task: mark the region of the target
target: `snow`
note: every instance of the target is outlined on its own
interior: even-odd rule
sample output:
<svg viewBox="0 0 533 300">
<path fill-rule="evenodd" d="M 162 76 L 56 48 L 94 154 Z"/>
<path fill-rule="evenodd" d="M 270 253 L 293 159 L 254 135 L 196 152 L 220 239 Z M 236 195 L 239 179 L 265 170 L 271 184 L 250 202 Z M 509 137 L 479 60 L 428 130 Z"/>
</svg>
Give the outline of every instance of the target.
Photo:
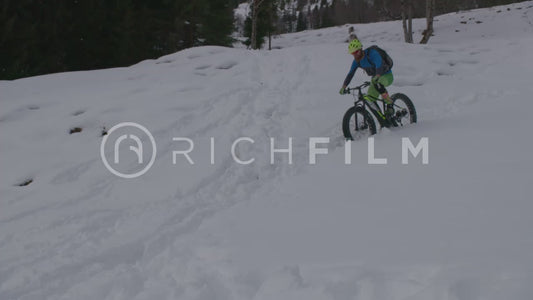
<svg viewBox="0 0 533 300">
<path fill-rule="evenodd" d="M 234 15 L 245 19 L 249 14 L 250 10 L 250 4 L 246 2 L 242 3 L 241 2 L 235 10 L 234 8 Z"/>
<path fill-rule="evenodd" d="M 243 3 L 239 4 L 238 7 L 233 10 L 234 19 L 235 23 L 235 29 L 234 38 L 242 38 L 244 35 L 245 20 L 247 19 L 250 14 L 250 5 L 247 1 Z M 237 41 L 236 46 L 242 46 L 242 43 L 238 42 Z"/>
<path fill-rule="evenodd" d="M 11 81 L 0 81 L 0 299 L 383 299 L 493 299 L 524 300 L 533 298 L 533 217 L 529 187 L 533 184 L 533 164 L 530 120 L 533 68 L 533 0 L 512 5 L 438 16 L 435 35 L 428 45 L 403 44 L 400 22 L 353 25 L 364 45 L 379 44 L 393 57 L 395 80 L 389 91 L 408 94 L 418 109 L 419 123 L 396 129 L 383 129 L 374 137 L 375 158 L 387 158 L 388 165 L 368 164 L 368 140 L 351 142 L 351 165 L 345 164 L 345 145 L 340 126 L 342 116 L 351 103 L 351 97 L 337 94 L 351 63 L 346 44 L 349 25 L 284 35 L 272 41 L 279 50 L 265 51 L 211 47 L 193 48 L 126 68 L 54 74 Z M 157 157 L 150 171 L 136 179 L 125 179 L 112 175 L 99 157 L 103 130 L 122 122 L 136 122 L 148 128 L 157 143 Z M 428 165 L 423 164 L 421 156 L 409 158 L 409 165 L 402 164 L 402 137 L 417 143 L 426 136 L 429 142 Z M 316 145 L 329 153 L 317 155 L 317 165 L 309 165 L 310 137 L 329 138 L 329 143 Z M 189 138 L 194 144 L 191 166 L 182 154 L 172 163 L 173 151 L 187 150 L 189 143 L 172 139 Z M 271 164 L 271 137 L 276 149 L 288 148 L 292 136 L 292 165 L 287 153 L 274 153 L 275 164 Z M 231 153 L 232 145 L 240 136 L 253 139 L 237 143 L 234 156 L 243 161 L 255 159 L 250 165 L 237 164 Z M 425 20 L 415 20 L 417 41 Z M 352 86 L 368 78 L 359 70 Z M 137 158 L 124 154 L 126 166 Z M 83 128 L 81 132 L 68 134 L 75 127 Z M 211 140 L 216 153 L 211 157 Z M 32 179 L 28 186 L 17 186 Z"/>
</svg>

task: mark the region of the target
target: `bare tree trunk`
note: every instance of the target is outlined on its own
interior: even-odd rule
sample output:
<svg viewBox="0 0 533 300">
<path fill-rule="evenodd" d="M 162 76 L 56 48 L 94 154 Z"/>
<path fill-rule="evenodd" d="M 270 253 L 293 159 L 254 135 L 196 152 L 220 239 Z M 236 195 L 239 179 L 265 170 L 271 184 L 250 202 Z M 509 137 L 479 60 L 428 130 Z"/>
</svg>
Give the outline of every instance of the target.
<svg viewBox="0 0 533 300">
<path fill-rule="evenodd" d="M 409 38 L 409 42 L 412 43 L 413 43 L 413 25 L 412 27 L 413 11 L 414 9 L 412 0 L 409 0 L 408 13 L 408 24 Z"/>
<path fill-rule="evenodd" d="M 255 6 L 256 0 L 253 0 L 252 5 L 252 25 L 250 47 L 253 49 L 257 48 L 256 47 L 256 40 L 257 22 L 257 17 L 256 4 Z"/>
<path fill-rule="evenodd" d="M 433 26 L 434 12 L 435 4 L 435 0 L 426 0 L 426 15 L 427 27 L 425 31 L 424 32 L 422 40 L 419 42 L 426 45 L 434 31 Z"/>
<path fill-rule="evenodd" d="M 311 14 L 310 5 L 310 1 L 308 0 L 307 7 L 307 27 L 308 29 L 312 29 Z"/>
<path fill-rule="evenodd" d="M 401 0 L 402 21 L 404 33 L 404 38 L 406 43 L 413 43 L 412 21 L 412 0 L 403 0 L 402 2 Z"/>
<path fill-rule="evenodd" d="M 401 9 L 402 23 L 404 35 L 404 39 L 406 43 L 409 43 L 408 34 L 407 24 L 406 15 L 405 3 L 403 0 L 401 3 L 402 7 Z"/>
<path fill-rule="evenodd" d="M 251 45 L 250 45 L 252 49 L 257 49 L 257 28 L 258 10 L 260 6 L 263 2 L 265 0 L 252 0 L 252 24 L 251 41 Z"/>
<path fill-rule="evenodd" d="M 268 50 L 271 50 L 272 34 L 271 30 L 272 31 L 271 27 L 273 22 L 272 20 L 273 18 L 272 14 L 273 12 L 272 1 L 269 1 L 269 21 L 268 38 Z"/>
</svg>

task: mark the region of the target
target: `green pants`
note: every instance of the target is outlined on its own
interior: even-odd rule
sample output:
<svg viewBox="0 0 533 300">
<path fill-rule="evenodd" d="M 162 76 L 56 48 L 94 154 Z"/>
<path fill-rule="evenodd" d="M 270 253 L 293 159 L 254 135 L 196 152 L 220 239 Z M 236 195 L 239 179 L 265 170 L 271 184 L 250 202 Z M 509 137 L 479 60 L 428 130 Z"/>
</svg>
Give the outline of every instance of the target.
<svg viewBox="0 0 533 300">
<path fill-rule="evenodd" d="M 391 85 L 394 79 L 392 73 L 392 72 L 387 74 L 381 75 L 377 81 L 377 82 L 381 84 L 385 87 L 387 87 Z M 370 97 L 370 99 L 378 99 L 380 95 L 374 84 L 374 82 L 373 81 L 369 88 L 367 93 Z"/>
</svg>

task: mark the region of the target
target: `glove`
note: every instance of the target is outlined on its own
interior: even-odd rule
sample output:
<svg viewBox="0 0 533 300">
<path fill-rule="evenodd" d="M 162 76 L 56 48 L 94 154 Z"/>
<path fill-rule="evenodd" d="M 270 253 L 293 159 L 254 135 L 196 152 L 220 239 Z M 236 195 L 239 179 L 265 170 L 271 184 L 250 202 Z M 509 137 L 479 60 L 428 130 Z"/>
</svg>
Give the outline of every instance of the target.
<svg viewBox="0 0 533 300">
<path fill-rule="evenodd" d="M 340 91 L 338 92 L 342 95 L 346 94 L 346 92 L 345 87 L 341 87 Z"/>
<path fill-rule="evenodd" d="M 372 85 L 376 85 L 378 83 L 379 77 L 380 76 L 375 75 L 377 76 L 372 77 L 371 82 L 374 84 Z"/>
</svg>

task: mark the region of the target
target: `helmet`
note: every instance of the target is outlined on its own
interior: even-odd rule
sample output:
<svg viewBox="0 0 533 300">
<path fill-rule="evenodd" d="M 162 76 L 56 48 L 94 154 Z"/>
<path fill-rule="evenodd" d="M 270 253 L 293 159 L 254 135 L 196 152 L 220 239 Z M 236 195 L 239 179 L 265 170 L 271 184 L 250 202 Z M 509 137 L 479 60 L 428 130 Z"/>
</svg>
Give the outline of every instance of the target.
<svg viewBox="0 0 533 300">
<path fill-rule="evenodd" d="M 362 49 L 362 45 L 360 41 L 357 39 L 353 39 L 349 44 L 349 45 L 348 49 L 350 54 L 351 54 L 357 51 L 358 50 Z"/>
</svg>

